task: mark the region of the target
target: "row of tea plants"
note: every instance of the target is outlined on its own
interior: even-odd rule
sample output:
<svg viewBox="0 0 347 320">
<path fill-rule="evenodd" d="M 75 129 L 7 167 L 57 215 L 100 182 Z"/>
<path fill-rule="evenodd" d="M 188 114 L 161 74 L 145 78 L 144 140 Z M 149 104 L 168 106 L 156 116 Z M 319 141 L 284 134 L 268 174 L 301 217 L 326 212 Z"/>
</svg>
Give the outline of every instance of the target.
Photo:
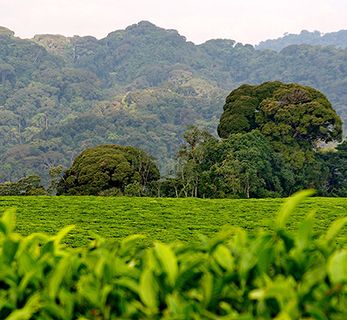
<svg viewBox="0 0 347 320">
<path fill-rule="evenodd" d="M 2 215 L 0 223 L 0 319 L 12 320 L 47 319 L 77 319 L 81 320 L 92 319 L 247 319 L 347 319 L 347 251 L 344 243 L 336 244 L 336 235 L 347 222 L 347 216 L 335 221 L 324 234 L 317 236 L 314 231 L 314 213 L 309 213 L 296 231 L 287 231 L 286 222 L 300 201 L 309 195 L 311 191 L 303 191 L 290 198 L 280 210 L 270 231 L 260 231 L 255 235 L 250 235 L 244 230 L 236 228 L 227 228 L 211 239 L 202 239 L 200 245 L 175 243 L 169 244 L 155 242 L 148 248 L 141 247 L 142 235 L 133 235 L 115 244 L 99 238 L 90 243 L 88 247 L 67 248 L 60 241 L 74 227 L 66 227 L 53 237 L 38 232 L 25 237 L 15 233 L 15 211 L 7 211 Z"/>
</svg>

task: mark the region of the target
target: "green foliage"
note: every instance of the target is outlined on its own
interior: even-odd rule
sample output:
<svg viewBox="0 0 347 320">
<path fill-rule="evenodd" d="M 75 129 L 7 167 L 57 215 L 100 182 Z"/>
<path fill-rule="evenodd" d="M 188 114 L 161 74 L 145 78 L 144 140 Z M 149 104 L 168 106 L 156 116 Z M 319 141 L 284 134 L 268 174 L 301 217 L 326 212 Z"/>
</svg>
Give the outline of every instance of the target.
<svg viewBox="0 0 347 320">
<path fill-rule="evenodd" d="M 48 191 L 49 194 L 54 195 L 56 194 L 59 183 L 60 179 L 61 180 L 63 172 L 63 167 L 60 165 L 56 166 L 52 166 L 49 170 L 50 182 L 47 192 Z"/>
<path fill-rule="evenodd" d="M 333 46 L 341 48 L 346 48 L 347 38 L 347 30 L 341 30 L 337 32 L 334 32 L 322 34 L 321 32 L 317 31 L 310 32 L 306 30 L 302 30 L 300 34 L 286 34 L 282 37 L 276 39 L 263 41 L 259 43 L 260 44 L 255 47 L 262 50 L 267 49 L 279 51 L 291 45 L 300 45 L 304 44 L 308 45 Z"/>
<path fill-rule="evenodd" d="M 187 142 L 182 147 L 178 155 L 178 162 L 179 166 L 176 172 L 176 178 L 161 183 L 162 189 L 161 195 L 168 196 L 189 196 L 215 198 L 232 197 L 230 198 L 271 197 L 285 196 L 295 191 L 308 187 L 320 186 L 326 177 L 317 174 L 323 165 L 315 157 L 315 153 L 306 151 L 299 154 L 303 154 L 303 160 L 298 157 L 298 153 L 294 153 L 292 148 L 284 146 L 284 151 L 288 151 L 288 159 L 294 158 L 299 169 L 289 162 L 284 155 L 275 152 L 270 140 L 258 130 L 253 130 L 249 132 L 232 134 L 226 139 L 219 141 L 205 132 L 193 127 L 193 129 L 188 130 L 185 136 Z M 195 132 L 199 138 L 195 144 L 194 139 L 190 141 Z"/>
<path fill-rule="evenodd" d="M 141 196 L 142 192 L 142 189 L 140 183 L 138 181 L 134 181 L 136 182 L 131 183 L 126 186 L 124 190 L 124 194 L 127 196 L 137 196 L 137 197 Z"/>
<path fill-rule="evenodd" d="M 14 36 L 14 32 L 4 27 L 0 26 L 0 35 L 11 36 L 9 37 Z"/>
<path fill-rule="evenodd" d="M 228 140 L 222 141 L 222 147 L 224 151 L 224 155 L 220 162 L 215 164 L 213 169 L 219 175 L 220 183 L 219 190 L 227 196 L 242 197 L 248 198 L 251 197 L 264 197 L 281 194 L 283 190 L 280 179 L 284 179 L 282 173 L 282 169 L 279 165 L 279 161 L 274 153 L 268 140 L 258 130 L 254 130 L 248 133 L 231 135 Z"/>
<path fill-rule="evenodd" d="M 38 176 L 29 176 L 19 180 L 16 182 L 8 182 L 0 183 L 0 196 L 28 196 L 47 195 L 46 191 L 41 184 L 41 178 Z"/>
<path fill-rule="evenodd" d="M 76 225 L 64 242 L 73 247 L 84 245 L 88 243 L 90 238 L 96 235 L 102 236 L 110 240 L 119 240 L 135 233 L 140 233 L 146 236 L 142 243 L 149 245 L 156 239 L 167 243 L 178 239 L 183 242 L 199 243 L 202 235 L 209 238 L 214 237 L 217 231 L 227 224 L 247 229 L 252 235 L 260 228 L 267 230 L 269 226 L 268 221 L 273 221 L 279 208 L 284 200 L 280 199 L 208 199 L 186 198 L 156 198 L 75 196 L 45 197 L 0 197 L 0 213 L 6 208 L 17 207 L 17 231 L 24 236 L 34 232 L 44 232 L 52 235 L 66 225 Z M 298 228 L 299 221 L 303 219 L 307 212 L 317 211 L 314 229 L 315 233 L 323 233 L 333 220 L 343 217 L 347 209 L 347 198 L 325 198 L 315 197 L 306 200 L 297 208 L 295 216 L 291 217 L 287 224 L 290 231 Z M 347 235 L 347 230 L 343 229 L 338 240 L 342 244 Z M 114 190 L 110 189 L 108 195 L 113 195 Z"/>
<path fill-rule="evenodd" d="M 326 183 L 321 186 L 320 190 L 321 194 L 326 195 L 328 194 L 336 196 L 345 197 L 347 196 L 347 140 L 337 146 L 335 150 L 321 154 L 320 157 L 323 162 L 325 170 L 321 173 L 326 175 L 325 181 Z"/>
<path fill-rule="evenodd" d="M 142 22 L 126 29 L 113 32 L 103 39 L 89 37 L 67 37 L 52 35 L 39 35 L 30 40 L 24 40 L 13 36 L 13 32 L 0 27 L 0 180 L 13 181 L 25 176 L 36 174 L 41 175 L 45 186 L 49 184 L 49 168 L 59 165 L 69 167 L 73 159 L 86 148 L 102 144 L 131 145 L 142 149 L 157 158 L 161 172 L 172 172 L 174 160 L 182 140 L 183 133 L 188 126 L 193 124 L 207 129 L 213 134 L 218 123 L 224 98 L 228 92 L 244 83 L 260 83 L 274 79 L 287 82 L 295 82 L 314 87 L 325 93 L 346 124 L 346 51 L 331 47 L 291 46 L 279 52 L 255 50 L 252 46 L 238 44 L 231 40 L 212 40 L 198 46 L 188 41 L 175 31 L 161 29 L 148 22 Z M 242 125 L 246 131 L 253 123 L 241 117 L 233 125 L 237 127 Z M 252 99 L 244 98 L 247 103 L 252 103 Z M 286 127 L 281 127 L 281 131 L 285 131 Z"/>
<path fill-rule="evenodd" d="M 219 136 L 226 139 L 241 139 L 242 133 L 245 137 L 255 132 L 269 142 L 262 145 L 255 143 L 251 145 L 243 139 L 244 149 L 242 156 L 246 161 L 241 160 L 233 153 L 227 153 L 219 166 L 219 172 L 231 176 L 229 185 L 234 189 L 233 194 L 241 194 L 237 189 L 246 191 L 243 196 L 250 196 L 250 184 L 246 181 L 252 181 L 254 187 L 259 189 L 263 184 L 262 192 L 253 192 L 253 196 L 266 196 L 265 190 L 282 195 L 287 195 L 299 190 L 307 188 L 318 188 L 330 184 L 328 176 L 320 173 L 327 171 L 334 172 L 334 162 L 330 162 L 331 169 L 327 168 L 329 161 L 323 162 L 318 152 L 321 144 L 342 139 L 342 122 L 324 95 L 318 91 L 309 87 L 296 84 L 286 84 L 278 82 L 267 82 L 260 85 L 243 85 L 230 93 L 226 100 L 218 129 Z M 332 191 L 336 187 L 335 194 L 344 194 L 344 181 L 340 179 L 334 186 L 326 187 L 325 194 L 329 194 L 328 188 Z M 240 181 L 244 183 L 245 187 L 240 188 Z M 345 166 L 341 161 L 337 161 L 338 165 Z M 264 165 L 268 168 L 265 172 Z M 257 151 L 253 148 L 257 145 Z M 263 174 L 260 172 L 262 166 Z M 243 167 L 239 164 L 243 162 Z"/>
<path fill-rule="evenodd" d="M 202 166 L 207 156 L 208 146 L 216 144 L 216 139 L 206 131 L 194 126 L 186 130 L 184 134 L 185 144 L 180 149 L 178 155 L 178 162 L 176 170 L 176 176 L 175 183 L 172 187 L 176 188 L 176 192 L 177 196 L 194 197 L 201 196 L 201 183 L 204 183 L 202 177 L 203 170 Z"/>
<path fill-rule="evenodd" d="M 258 86 L 245 85 L 231 92 L 227 99 L 218 129 L 219 136 L 226 139 L 230 134 L 237 133 L 248 132 L 254 129 L 258 129 L 265 135 L 275 142 L 280 142 L 288 146 L 293 145 L 295 142 L 302 146 L 306 144 L 315 146 L 320 141 L 328 142 L 341 139 L 342 131 L 342 122 L 324 95 L 318 91 L 309 87 L 305 87 L 297 84 L 286 84 L 279 82 L 269 82 Z"/>
<path fill-rule="evenodd" d="M 318 237 L 313 236 L 313 214 L 307 215 L 296 231 L 285 229 L 285 222 L 297 203 L 307 194 L 299 194 L 288 200 L 274 224 L 273 231 L 260 231 L 254 235 L 248 234 L 245 230 L 233 228 L 196 244 L 166 244 L 158 242 L 146 249 L 140 249 L 141 236 L 131 236 L 114 245 L 99 238 L 86 247 L 73 249 L 63 247 L 61 240 L 72 229 L 68 226 L 53 237 L 38 233 L 23 237 L 14 233 L 15 217 L 14 212 L 5 212 L 0 221 L 0 262 L 1 298 L 0 318 L 5 319 L 215 319 L 342 319 L 346 318 L 347 260 L 346 247 L 340 247 L 335 244 L 336 235 L 347 222 L 346 218 L 335 221 L 326 232 Z"/>
<path fill-rule="evenodd" d="M 64 174 L 57 187 L 58 194 L 75 195 L 98 195 L 111 189 L 120 194 L 126 192 L 127 195 L 141 195 L 145 193 L 146 186 L 151 182 L 159 179 L 159 172 L 154 162 L 145 152 L 130 146 L 127 147 L 118 145 L 101 145 L 101 146 L 90 148 L 81 153 L 74 161 L 71 167 Z"/>
</svg>

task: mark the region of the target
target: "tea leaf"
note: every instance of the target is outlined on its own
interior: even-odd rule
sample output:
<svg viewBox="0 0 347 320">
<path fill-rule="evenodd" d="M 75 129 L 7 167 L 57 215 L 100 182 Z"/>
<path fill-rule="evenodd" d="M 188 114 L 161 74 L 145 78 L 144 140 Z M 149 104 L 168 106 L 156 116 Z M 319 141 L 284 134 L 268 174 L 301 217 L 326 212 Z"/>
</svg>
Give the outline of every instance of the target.
<svg viewBox="0 0 347 320">
<path fill-rule="evenodd" d="M 328 242 L 332 241 L 341 230 L 347 223 L 347 217 L 342 218 L 338 219 L 332 223 L 328 230 L 323 238 L 326 242 Z"/>
<path fill-rule="evenodd" d="M 16 223 L 16 210 L 14 209 L 7 209 L 2 215 L 0 221 L 0 231 L 7 235 L 9 233 L 14 231 Z"/>
<path fill-rule="evenodd" d="M 49 296 L 51 299 L 55 299 L 58 291 L 63 280 L 66 275 L 67 272 L 70 267 L 70 262 L 71 260 L 69 255 L 67 255 L 61 259 L 58 263 L 56 267 L 50 277 L 48 285 L 48 292 Z"/>
<path fill-rule="evenodd" d="M 328 265 L 328 272 L 330 280 L 335 284 L 344 282 L 347 283 L 347 252 L 346 248 L 341 250 L 337 251 L 329 258 Z"/>
<path fill-rule="evenodd" d="M 205 306 L 209 305 L 210 302 L 213 294 L 213 277 L 211 273 L 209 272 L 207 272 L 202 279 L 202 285 L 204 296 L 204 304 Z"/>
<path fill-rule="evenodd" d="M 306 198 L 313 195 L 316 192 L 313 190 L 304 190 L 299 192 L 298 192 L 293 195 L 285 201 L 285 202 L 282 206 L 277 216 L 275 223 L 276 229 L 280 229 L 284 228 L 287 222 L 289 217 L 293 212 L 296 206 Z"/>
<path fill-rule="evenodd" d="M 40 304 L 40 295 L 38 294 L 33 294 L 29 299 L 23 308 L 14 311 L 4 320 L 30 320 L 35 312 L 40 309 L 41 305 Z"/>
<path fill-rule="evenodd" d="M 230 271 L 233 269 L 234 265 L 234 260 L 231 254 L 229 249 L 224 245 L 219 245 L 214 252 L 213 255 L 217 261 L 220 266 L 229 271 Z"/>
<path fill-rule="evenodd" d="M 141 240 L 145 238 L 145 235 L 137 234 L 133 235 L 131 235 L 127 237 L 121 241 L 121 248 L 122 252 L 125 252 L 135 245 Z"/>
<path fill-rule="evenodd" d="M 176 257 L 172 250 L 168 245 L 159 242 L 155 242 L 155 252 L 160 262 L 168 276 L 169 282 L 172 286 L 174 285 L 177 275 L 178 270 L 177 261 Z"/>
<path fill-rule="evenodd" d="M 141 275 L 140 282 L 139 291 L 140 297 L 143 303 L 148 307 L 154 309 L 156 309 L 158 305 L 158 299 L 157 294 L 158 292 L 157 285 L 155 282 L 155 278 L 154 278 L 152 270 L 148 269 L 145 269 Z"/>
<path fill-rule="evenodd" d="M 54 243 L 57 247 L 58 246 L 63 238 L 76 227 L 73 225 L 69 225 L 71 226 L 67 226 L 61 229 L 55 237 L 54 235 Z"/>
</svg>

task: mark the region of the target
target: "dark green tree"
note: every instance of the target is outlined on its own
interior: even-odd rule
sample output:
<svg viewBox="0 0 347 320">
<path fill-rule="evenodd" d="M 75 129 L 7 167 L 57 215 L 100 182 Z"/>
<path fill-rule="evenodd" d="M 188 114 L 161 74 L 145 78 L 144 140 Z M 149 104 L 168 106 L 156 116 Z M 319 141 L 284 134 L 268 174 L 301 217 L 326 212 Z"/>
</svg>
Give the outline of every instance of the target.
<svg viewBox="0 0 347 320">
<path fill-rule="evenodd" d="M 83 151 L 74 161 L 71 167 L 64 174 L 58 186 L 57 190 L 57 194 L 83 195 L 121 195 L 125 192 L 129 195 L 141 195 L 145 194 L 147 185 L 151 182 L 160 179 L 159 171 L 152 158 L 143 151 L 130 146 L 112 145 L 101 145 Z"/>
<path fill-rule="evenodd" d="M 54 195 L 56 194 L 57 190 L 57 188 L 62 177 L 63 171 L 63 167 L 62 165 L 58 165 L 56 166 L 52 166 L 49 168 L 49 172 L 50 180 L 49 186 L 47 190 L 49 194 Z"/>
<path fill-rule="evenodd" d="M 181 147 L 178 154 L 177 182 L 181 187 L 180 194 L 186 197 L 198 197 L 201 193 L 200 188 L 203 169 L 202 164 L 206 156 L 207 148 L 210 143 L 216 139 L 210 134 L 210 133 L 195 126 L 191 126 L 184 134 L 185 143 Z"/>
<path fill-rule="evenodd" d="M 320 190 L 323 195 L 343 197 L 347 197 L 347 140 L 337 146 L 335 151 L 324 153 L 320 156 L 325 166 L 325 170 L 326 176 L 325 183 L 321 186 Z M 320 175 L 324 174 L 323 170 Z"/>
<path fill-rule="evenodd" d="M 225 138 L 234 133 L 241 133 L 248 132 L 254 129 L 258 129 L 273 142 L 275 149 L 280 149 L 279 144 L 292 145 L 298 145 L 301 147 L 314 147 L 320 142 L 339 141 L 342 136 L 342 121 L 335 111 L 326 97 L 319 91 L 309 87 L 296 84 L 287 84 L 278 82 L 267 82 L 260 85 L 243 85 L 230 93 L 226 100 L 218 129 L 218 133 L 220 137 Z"/>
<path fill-rule="evenodd" d="M 8 182 L 0 183 L 0 196 L 27 196 L 34 195 L 32 196 L 43 195 L 47 195 L 46 191 L 41 183 L 41 177 L 34 175 L 25 177 L 15 182 Z"/>
<path fill-rule="evenodd" d="M 233 134 L 227 139 L 221 142 L 224 151 L 224 155 L 220 162 L 215 164 L 214 169 L 219 175 L 219 187 L 221 196 L 250 198 L 251 197 L 256 197 L 279 196 L 282 192 L 281 179 L 283 179 L 281 172 L 282 168 L 280 164 L 280 160 L 273 151 L 271 145 L 264 135 L 257 130 L 254 130 L 248 133 Z"/>
<path fill-rule="evenodd" d="M 168 195 L 215 198 L 234 197 L 242 198 L 256 197 L 279 196 L 284 192 L 282 184 L 289 185 L 281 159 L 274 152 L 268 139 L 257 130 L 246 133 L 233 134 L 227 139 L 219 141 L 208 133 L 196 127 L 192 127 L 184 134 L 186 143 L 182 146 L 178 157 L 179 169 L 175 178 L 161 184 L 165 187 L 163 194 Z"/>
<path fill-rule="evenodd" d="M 243 85 L 230 93 L 226 100 L 218 129 L 219 137 L 226 138 L 236 133 L 245 133 L 257 129 L 266 137 L 271 144 L 273 151 L 285 162 L 287 180 L 292 182 L 284 185 L 285 194 L 304 188 L 317 188 L 322 182 L 319 173 L 322 169 L 322 164 L 317 157 L 317 150 L 322 143 L 341 140 L 342 134 L 342 122 L 326 97 L 320 92 L 312 88 L 296 84 L 288 84 L 277 82 L 267 82 L 260 85 Z"/>
<path fill-rule="evenodd" d="M 24 40 L 14 36 L 13 32 L 5 28 L 0 28 L 0 180 L 17 180 L 21 177 L 40 173 L 45 185 L 49 185 L 48 168 L 52 165 L 45 160 L 55 154 L 54 165 L 70 166 L 72 159 L 85 149 L 92 146 L 111 143 L 138 147 L 155 156 L 162 172 L 170 172 L 185 128 L 192 124 L 207 128 L 210 132 L 214 131 L 219 122 L 221 106 L 228 91 L 246 83 L 260 83 L 274 79 L 287 82 L 297 82 L 317 88 L 326 94 L 344 121 L 347 131 L 347 93 L 346 50 L 330 47 L 301 45 L 287 47 L 279 52 L 267 50 L 256 50 L 252 46 L 238 44 L 231 40 L 213 40 L 197 46 L 190 42 L 173 30 L 159 28 L 147 22 L 142 22 L 126 29 L 110 33 L 106 38 L 98 40 L 92 37 L 68 37 L 49 35 L 40 35 L 31 40 Z M 304 155 L 301 149 L 287 151 L 287 155 L 297 154 L 301 162 L 306 162 L 310 155 Z M 22 145 L 32 150 L 31 154 L 19 152 L 13 157 L 13 151 L 21 149 Z M 275 129 L 277 133 L 285 133 L 287 128 L 283 126 Z M 292 165 L 299 166 L 300 162 L 293 161 Z M 241 125 L 243 121 L 236 121 L 235 126 Z M 250 100 L 247 96 L 236 100 Z M 265 118 L 268 122 L 269 114 L 265 113 Z M 283 147 L 278 141 L 278 148 Z"/>
</svg>

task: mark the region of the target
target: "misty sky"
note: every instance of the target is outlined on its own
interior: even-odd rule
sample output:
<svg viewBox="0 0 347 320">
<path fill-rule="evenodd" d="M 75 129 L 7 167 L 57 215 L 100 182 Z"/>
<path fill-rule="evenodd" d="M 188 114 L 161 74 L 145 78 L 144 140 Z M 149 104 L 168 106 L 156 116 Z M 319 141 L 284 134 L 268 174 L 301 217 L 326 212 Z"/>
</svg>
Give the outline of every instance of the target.
<svg viewBox="0 0 347 320">
<path fill-rule="evenodd" d="M 318 30 L 325 32 L 329 32 L 347 28 L 347 0 L 211 0 L 67 0 L 0 0 L 0 26 L 4 26 L 14 31 L 17 36 L 29 38 L 36 34 L 48 33 L 68 35 L 92 35 L 98 38 L 105 37 L 109 32 L 127 27 L 142 20 L 148 20 L 161 27 L 177 30 L 189 40 L 196 43 L 200 43 L 212 38 L 227 38 L 236 40 L 240 42 L 255 44 L 262 40 L 282 36 L 285 32 L 298 33 L 303 29 L 311 31 Z"/>
</svg>

